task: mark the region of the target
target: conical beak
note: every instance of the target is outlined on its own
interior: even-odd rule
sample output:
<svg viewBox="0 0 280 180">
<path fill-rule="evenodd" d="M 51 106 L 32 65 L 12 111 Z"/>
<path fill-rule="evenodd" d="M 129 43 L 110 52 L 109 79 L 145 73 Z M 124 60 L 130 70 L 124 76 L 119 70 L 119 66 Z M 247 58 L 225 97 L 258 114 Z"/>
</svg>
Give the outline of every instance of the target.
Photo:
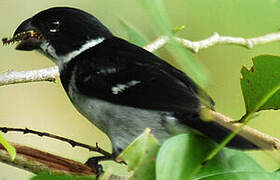
<svg viewBox="0 0 280 180">
<path fill-rule="evenodd" d="M 24 50 L 26 51 L 35 49 L 39 49 L 41 44 L 44 40 L 44 39 L 41 33 L 32 23 L 32 19 L 30 18 L 20 24 L 18 28 L 16 30 L 12 38 L 13 41 L 16 42 L 18 41 L 19 43 L 16 47 L 17 50 Z"/>
</svg>

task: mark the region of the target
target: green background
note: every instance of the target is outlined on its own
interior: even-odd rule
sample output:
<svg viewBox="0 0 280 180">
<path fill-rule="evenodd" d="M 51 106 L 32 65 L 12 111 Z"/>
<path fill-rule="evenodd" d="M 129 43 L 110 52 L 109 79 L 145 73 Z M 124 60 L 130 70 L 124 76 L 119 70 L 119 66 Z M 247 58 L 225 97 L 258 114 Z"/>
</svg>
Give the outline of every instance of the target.
<svg viewBox="0 0 280 180">
<path fill-rule="evenodd" d="M 111 149 L 110 141 L 107 137 L 84 118 L 74 109 L 59 82 L 57 83 L 41 82 L 35 83 L 11 85 L 0 88 L 0 126 L 19 127 L 26 127 L 37 130 L 45 131 L 94 145 L 97 141 L 100 146 L 107 150 Z M 278 31 L 280 27 L 280 4 L 275 0 L 172 0 L 162 0 L 165 6 L 171 22 L 173 26 L 185 25 L 185 29 L 176 34 L 181 37 L 192 40 L 201 40 L 217 32 L 222 35 L 246 37 L 254 37 Z M 137 1 L 129 0 L 58 0 L 39 1 L 31 0 L 0 0 L 0 37 L 11 36 L 16 28 L 22 21 L 40 11 L 55 6 L 69 6 L 82 9 L 93 14 L 107 26 L 115 35 L 126 38 L 126 33 L 121 27 L 118 20 L 120 17 L 133 26 L 145 36 L 150 41 L 154 40 L 157 36 L 155 27 L 147 12 Z M 221 45 L 208 48 L 193 56 L 208 69 L 209 84 L 206 90 L 216 102 L 216 110 L 238 120 L 245 112 L 245 108 L 240 87 L 240 70 L 243 65 L 250 66 L 252 57 L 263 54 L 280 55 L 280 46 L 279 41 L 263 45 L 259 45 L 250 50 L 236 45 Z M 42 138 L 32 135 L 22 135 L 15 133 L 5 135 L 7 140 L 30 146 L 75 160 L 83 162 L 94 154 L 84 149 L 73 148 L 67 144 L 46 138 Z M 15 51 L 13 47 L 6 47 L 0 46 L 0 74 L 10 70 L 28 70 L 48 67 L 54 65 L 48 59 L 35 52 L 25 52 Z M 280 137 L 279 111 L 267 111 L 261 113 L 249 123 L 250 126 L 276 137 Z M 280 165 L 280 153 L 274 152 L 248 152 L 267 169 L 277 169 Z M 4 164 L 0 164 L 0 179 L 28 179 L 32 174 Z M 172 57 L 162 48 L 158 54 L 164 59 L 172 63 Z M 125 173 L 125 168 L 121 165 L 114 165 L 114 170 Z M 105 168 L 111 165 L 111 162 L 105 162 Z"/>
</svg>

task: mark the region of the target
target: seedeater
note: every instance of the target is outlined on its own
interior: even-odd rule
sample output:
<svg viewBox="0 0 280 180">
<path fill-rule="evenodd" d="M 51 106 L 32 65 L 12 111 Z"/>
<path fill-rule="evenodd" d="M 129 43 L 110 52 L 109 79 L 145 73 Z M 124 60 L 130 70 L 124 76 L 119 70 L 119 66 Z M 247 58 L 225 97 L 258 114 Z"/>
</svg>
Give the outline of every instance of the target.
<svg viewBox="0 0 280 180">
<path fill-rule="evenodd" d="M 152 132 L 161 142 L 174 135 L 189 131 L 197 131 L 219 143 L 230 134 L 230 130 L 214 122 L 203 121 L 200 117 L 201 106 L 205 106 L 212 109 L 214 104 L 211 98 L 183 72 L 177 69 L 155 55 L 116 36 L 96 18 L 92 15 L 79 9 L 64 7 L 55 7 L 42 11 L 26 20 L 17 28 L 11 41 L 18 41 L 17 50 L 36 50 L 49 57 L 59 68 L 62 85 L 75 108 L 91 122 L 109 136 L 112 143 L 114 156 L 116 156 L 147 128 L 151 128 Z M 238 135 L 226 145 L 230 147 L 240 149 L 257 149 L 257 145 Z M 6 39 L 6 44 L 10 41 Z"/>
</svg>

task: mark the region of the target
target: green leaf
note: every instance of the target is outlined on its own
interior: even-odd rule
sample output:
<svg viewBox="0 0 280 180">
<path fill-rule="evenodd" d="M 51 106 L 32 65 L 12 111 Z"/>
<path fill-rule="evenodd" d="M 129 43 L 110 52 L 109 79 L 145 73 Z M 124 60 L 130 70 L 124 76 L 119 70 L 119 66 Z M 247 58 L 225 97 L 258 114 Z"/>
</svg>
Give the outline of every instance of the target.
<svg viewBox="0 0 280 180">
<path fill-rule="evenodd" d="M 6 141 L 2 134 L 0 132 L 0 142 L 8 152 L 12 160 L 14 160 L 16 156 L 16 149 Z"/>
<path fill-rule="evenodd" d="M 95 178 L 87 176 L 75 176 L 65 175 L 49 174 L 44 172 L 42 173 L 41 173 L 31 178 L 30 180 L 96 180 Z"/>
<path fill-rule="evenodd" d="M 232 180 L 248 180 L 252 179 L 257 180 L 269 180 L 274 179 L 276 180 L 280 178 L 276 173 L 266 171 L 253 159 L 245 153 L 239 150 L 234 150 L 225 148 L 221 151 L 202 168 L 200 170 L 193 179 L 200 180 L 219 180 L 223 179 Z"/>
<path fill-rule="evenodd" d="M 156 174 L 156 180 L 175 180 L 190 179 L 194 175 L 194 171 L 203 161 L 207 155 L 214 147 L 214 143 L 207 138 L 199 136 L 192 134 L 182 134 L 171 138 L 164 142 L 164 143 L 160 149 L 157 157 Z"/>
<path fill-rule="evenodd" d="M 191 134 L 183 134 L 176 136 L 169 139 L 164 143 L 160 149 L 157 157 L 156 172 L 156 180 L 179 180 L 183 179 L 204 180 L 220 180 L 224 179 L 229 180 L 248 180 L 252 179 L 257 180 L 277 180 L 280 176 L 276 173 L 266 171 L 250 157 L 243 152 L 242 151 L 225 148 L 203 166 L 201 164 L 205 159 L 208 154 L 215 146 L 213 142 L 207 138 L 202 136 Z"/>
<path fill-rule="evenodd" d="M 253 65 L 250 70 L 244 67 L 241 70 L 242 77 L 241 80 L 241 86 L 246 107 L 247 114 L 263 110 L 275 109 L 276 110 L 280 108 L 280 57 L 267 55 L 264 55 L 253 58 Z"/>
<path fill-rule="evenodd" d="M 156 155 L 158 151 L 160 146 L 159 143 L 150 132 L 149 128 L 140 136 L 134 141 L 118 156 L 118 160 L 124 161 L 127 163 L 128 167 L 129 170 L 133 170 L 133 174 L 131 178 L 131 179 L 136 180 L 154 180 L 155 178 L 155 163 Z"/>
<path fill-rule="evenodd" d="M 123 19 L 119 19 L 119 21 L 123 29 L 126 31 L 128 38 L 129 41 L 139 46 L 143 46 L 147 44 L 148 42 L 144 37 L 144 36 L 140 34 L 140 33 L 135 30 L 135 28 L 134 28 L 125 21 Z"/>
<path fill-rule="evenodd" d="M 244 125 L 251 119 L 255 112 L 262 110 L 266 110 L 273 109 L 277 110 L 280 106 L 280 90 L 280 83 L 279 79 L 280 71 L 279 69 L 280 65 L 280 57 L 276 56 L 263 55 L 253 58 L 253 65 L 250 70 L 245 67 L 241 69 L 242 78 L 241 79 L 241 86 L 246 107 L 246 113 L 241 119 Z M 219 151 L 236 135 L 237 131 L 236 131 L 232 133 L 224 140 L 221 143 L 208 157 L 209 160 Z M 236 130 L 241 130 L 241 126 L 240 128 Z"/>
<path fill-rule="evenodd" d="M 194 180 L 279 180 L 280 178 L 280 176 L 275 173 L 271 172 L 252 172 L 248 171 L 240 172 L 236 171 L 232 171 L 230 172 L 226 172 L 219 174 L 211 174 L 211 175 L 199 178 L 194 178 Z"/>
</svg>

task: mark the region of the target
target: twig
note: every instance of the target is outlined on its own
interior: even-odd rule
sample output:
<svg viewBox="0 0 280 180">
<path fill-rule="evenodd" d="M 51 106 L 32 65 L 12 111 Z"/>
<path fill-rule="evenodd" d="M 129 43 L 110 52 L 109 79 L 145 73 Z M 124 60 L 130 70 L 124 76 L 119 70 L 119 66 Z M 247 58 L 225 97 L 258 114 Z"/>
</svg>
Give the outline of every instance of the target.
<svg viewBox="0 0 280 180">
<path fill-rule="evenodd" d="M 156 50 L 161 48 L 162 47 L 169 41 L 169 37 L 165 36 L 160 36 L 160 37 L 156 39 L 156 40 L 149 44 L 143 47 L 145 49 L 148 51 L 152 52 L 156 51 Z"/>
<path fill-rule="evenodd" d="M 192 41 L 176 37 L 175 36 L 175 40 L 184 46 L 190 49 L 196 53 L 197 53 L 202 49 L 204 49 L 215 45 L 222 44 L 231 44 L 240 45 L 251 49 L 252 48 L 256 45 L 258 45 L 276 41 L 280 41 L 280 32 L 278 32 L 267 34 L 263 36 L 251 38 L 247 38 L 226 36 L 220 36 L 216 31 L 212 36 L 206 39 L 199 41 Z"/>
<path fill-rule="evenodd" d="M 208 48 L 215 45 L 220 44 L 234 44 L 243 46 L 248 48 L 252 48 L 256 45 L 263 44 L 280 40 L 280 32 L 271 33 L 266 35 L 252 38 L 248 38 L 225 36 L 221 36 L 216 32 L 211 36 L 203 40 L 197 41 L 192 41 L 177 37 L 173 38 L 182 45 L 188 48 L 197 53 L 202 49 Z M 52 67 L 48 68 L 36 70 L 26 71 L 10 71 L 6 73 L 0 75 L 0 86 L 18 83 L 34 82 L 39 81 L 54 81 L 55 77 L 59 75 L 58 68 L 56 67 Z M 151 52 L 155 51 L 165 45 L 170 39 L 166 36 L 161 36 L 154 41 L 144 47 L 147 50 Z"/>
<path fill-rule="evenodd" d="M 17 154 L 14 160 L 11 160 L 10 156 L 7 152 L 4 147 L 0 145 L 0 162 L 2 162 L 28 171 L 37 174 L 42 172 L 46 172 L 50 174 L 55 174 L 68 175 L 70 174 L 76 176 L 91 176 L 95 177 L 96 175 L 95 170 L 79 162 L 68 159 L 61 157 L 45 152 L 30 147 L 19 145 L 14 143 L 10 143 L 16 148 Z M 128 180 L 128 177 L 121 176 L 111 175 L 109 179 L 112 180 Z"/>
<path fill-rule="evenodd" d="M 243 126 L 241 130 L 237 134 L 245 138 L 261 148 L 265 150 L 280 150 L 280 139 L 271 136 L 267 134 L 261 132 L 248 126 L 241 123 L 237 123 L 235 122 L 230 118 L 218 112 L 207 109 L 206 110 L 207 116 L 209 117 L 208 121 L 209 120 L 216 122 L 224 127 L 234 131 L 242 126 Z"/>
<path fill-rule="evenodd" d="M 189 49 L 190 49 L 196 53 L 198 53 L 201 49 L 205 49 L 215 45 L 222 44 L 231 44 L 240 45 L 251 49 L 252 48 L 256 45 L 265 44 L 270 42 L 279 41 L 280 39 L 280 32 L 271 33 L 266 35 L 252 38 L 233 37 L 229 36 L 220 36 L 216 31 L 213 35 L 205 39 L 198 41 L 193 41 L 177 37 L 174 37 L 175 40 L 182 45 Z M 151 43 L 143 47 L 147 50 L 152 52 L 160 48 L 166 44 L 169 40 L 170 39 L 166 36 L 161 36 Z"/>
<path fill-rule="evenodd" d="M 0 162 L 2 162 L 31 172 L 37 174 L 41 172 L 46 172 L 52 174 L 60 174 L 80 176 L 95 176 L 95 170 L 88 167 L 81 163 L 45 152 L 38 150 L 29 147 L 11 143 L 16 149 L 17 153 L 15 160 L 11 160 L 10 156 L 7 152 L 4 147 L 0 145 Z M 268 149 L 275 149 L 280 150 L 280 143 L 279 139 L 270 136 L 249 127 L 245 126 L 238 134 L 242 136 L 253 142 L 257 145 L 263 148 Z M 207 120 L 212 120 L 230 129 L 235 130 L 242 125 L 239 123 L 234 123 L 233 120 L 217 112 L 207 109 L 207 116 L 210 118 Z M 32 133 L 42 136 L 49 133 L 44 133 L 31 130 L 12 128 L 1 128 L 1 131 L 6 132 L 15 130 L 16 131 Z M 110 175 L 110 180 L 125 180 L 130 179 L 122 176 Z"/>
<path fill-rule="evenodd" d="M 55 77 L 60 73 L 58 73 L 58 69 L 55 65 L 54 67 L 50 67 L 48 68 L 36 70 L 22 71 L 13 71 L 11 70 L 6 73 L 0 75 L 0 86 L 11 84 L 22 83 L 32 82 L 43 81 L 55 81 Z"/>
<path fill-rule="evenodd" d="M 87 149 L 90 151 L 92 151 L 100 153 L 107 157 L 111 157 L 112 155 L 112 154 L 102 149 L 96 144 L 96 147 L 92 146 L 82 143 L 75 141 L 74 140 L 59 136 L 45 132 L 42 132 L 33 130 L 26 128 L 16 128 L 0 127 L 0 131 L 1 131 L 4 133 L 13 132 L 11 131 L 18 132 L 23 132 L 23 134 L 28 134 L 28 133 L 37 135 L 41 137 L 44 136 L 55 139 L 65 142 L 69 143 L 72 147 L 79 146 L 77 147 L 82 147 Z"/>
</svg>

